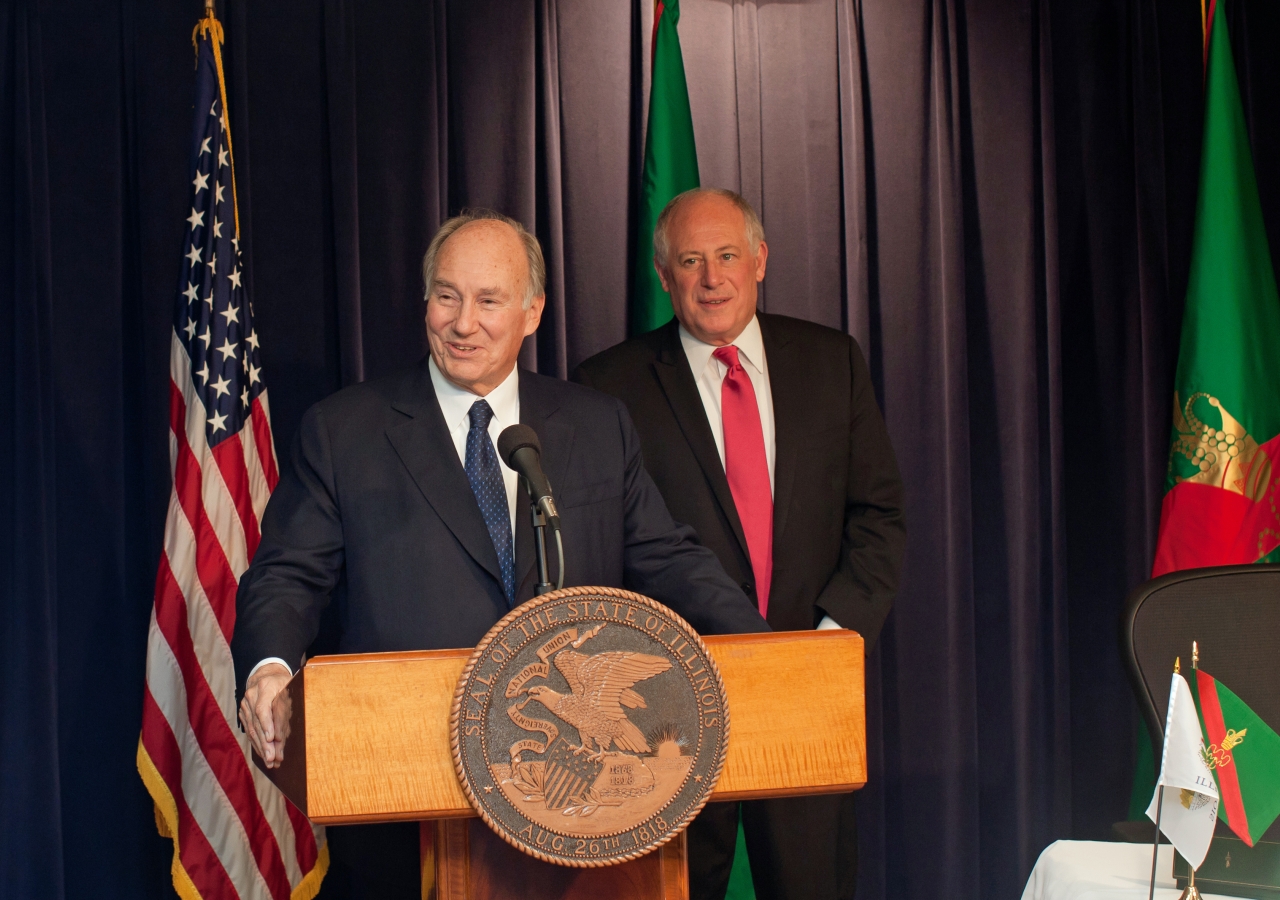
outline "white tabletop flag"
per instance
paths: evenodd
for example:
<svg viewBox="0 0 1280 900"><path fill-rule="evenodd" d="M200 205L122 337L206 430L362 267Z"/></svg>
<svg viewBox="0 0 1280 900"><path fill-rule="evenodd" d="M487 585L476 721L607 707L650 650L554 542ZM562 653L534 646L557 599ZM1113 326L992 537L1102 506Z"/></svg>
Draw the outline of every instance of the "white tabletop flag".
<svg viewBox="0 0 1280 900"><path fill-rule="evenodd" d="M1207 853L1214 831L1219 801L1218 791L1212 771L1204 761L1204 745L1199 720L1188 684L1180 674L1174 673L1172 679L1160 773L1156 791L1147 810L1149 819L1157 822L1157 810L1163 785L1163 801L1158 820L1160 829L1184 858L1195 868L1199 867Z"/></svg>

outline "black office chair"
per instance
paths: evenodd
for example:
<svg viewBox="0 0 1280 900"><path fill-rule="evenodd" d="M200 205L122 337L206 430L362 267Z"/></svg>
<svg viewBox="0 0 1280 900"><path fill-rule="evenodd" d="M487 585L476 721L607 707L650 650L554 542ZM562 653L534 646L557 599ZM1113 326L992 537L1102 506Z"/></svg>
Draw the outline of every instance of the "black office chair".
<svg viewBox="0 0 1280 900"><path fill-rule="evenodd" d="M1193 640L1199 643L1199 666L1224 684L1272 727L1280 731L1280 565L1246 565L1195 569L1171 573L1143 584L1129 595L1121 619L1121 644L1126 666L1150 738L1158 771L1174 660L1180 657L1182 674L1190 674ZM1267 833L1268 840L1280 830L1280 822ZM1117 823L1116 832L1121 835L1124 826L1135 823ZM1146 840L1151 840L1151 825L1145 824Z"/></svg>

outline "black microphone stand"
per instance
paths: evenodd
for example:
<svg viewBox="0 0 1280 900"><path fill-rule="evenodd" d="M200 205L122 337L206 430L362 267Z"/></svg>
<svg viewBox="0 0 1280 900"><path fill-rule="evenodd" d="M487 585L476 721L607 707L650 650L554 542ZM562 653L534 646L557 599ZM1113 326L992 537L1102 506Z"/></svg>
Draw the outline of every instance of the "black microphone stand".
<svg viewBox="0 0 1280 900"><path fill-rule="evenodd" d="M548 566L546 548L545 531L547 524L546 516L537 502L533 501L531 496L530 511L535 540L538 580L535 586L535 595L540 596L553 590L554 586L549 580Z"/></svg>
<svg viewBox="0 0 1280 900"><path fill-rule="evenodd" d="M559 532L558 520L554 515L554 506L551 507L553 515L550 522L541 502L535 500L528 479L520 478L530 497L530 515L534 533L538 580L535 585L535 596L540 596L557 589L563 584L563 570L564 564L562 544ZM550 582L547 555L546 530L549 523L556 535L559 551L559 569L558 578L560 585ZM550 498L546 499L545 503L550 504Z"/></svg>

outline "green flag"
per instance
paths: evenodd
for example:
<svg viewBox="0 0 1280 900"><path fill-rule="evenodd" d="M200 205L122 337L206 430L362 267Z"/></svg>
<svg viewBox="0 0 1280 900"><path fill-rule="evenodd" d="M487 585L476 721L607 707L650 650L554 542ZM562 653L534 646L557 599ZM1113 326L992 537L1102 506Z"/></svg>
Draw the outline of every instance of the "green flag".
<svg viewBox="0 0 1280 900"><path fill-rule="evenodd" d="M1202 670L1196 670L1191 681L1205 739L1205 761L1213 771L1219 789L1220 801L1218 815L1247 846L1253 846L1280 814L1280 737L1238 697L1224 685Z"/></svg>
<svg viewBox="0 0 1280 900"><path fill-rule="evenodd" d="M642 334L670 321L673 314L670 300L653 268L653 233L659 215L666 204L679 193L700 186L691 113L677 26L679 19L679 0L656 0L651 54L652 75L638 220L635 289L630 319L631 334Z"/></svg>
<svg viewBox="0 0 1280 900"><path fill-rule="evenodd" d="M1197 216L1173 405L1173 431L1153 576L1193 567L1257 562L1270 556L1280 543L1280 374L1280 303L1259 198L1222 0L1210 4L1205 89L1205 119Z"/></svg>
<svg viewBox="0 0 1280 900"><path fill-rule="evenodd" d="M1187 568L1256 562L1280 562L1280 484L1280 383L1273 367L1280 358L1280 303L1266 235L1222 0L1210 0L1205 33L1205 111L1197 214L1173 403L1173 425L1164 497L1152 577ZM1141 739L1129 818L1140 818L1155 778L1150 746Z"/></svg>

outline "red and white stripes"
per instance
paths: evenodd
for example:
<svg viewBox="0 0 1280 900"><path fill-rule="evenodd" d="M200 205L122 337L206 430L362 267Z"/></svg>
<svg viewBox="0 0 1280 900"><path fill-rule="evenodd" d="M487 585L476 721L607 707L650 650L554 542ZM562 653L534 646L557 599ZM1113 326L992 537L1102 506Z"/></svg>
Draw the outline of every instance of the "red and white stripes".
<svg viewBox="0 0 1280 900"><path fill-rule="evenodd" d="M278 476L265 390L255 399L242 431L210 447L206 439L206 410L191 381L191 360L175 332L171 351L170 444L173 481L150 626L142 732L138 752L138 767L157 805L157 819L175 840L174 883L182 897L308 900L316 893L328 863L322 828L315 830L248 759L248 741L236 721L234 670L229 645L235 621L236 587L260 541L259 521Z"/></svg>

